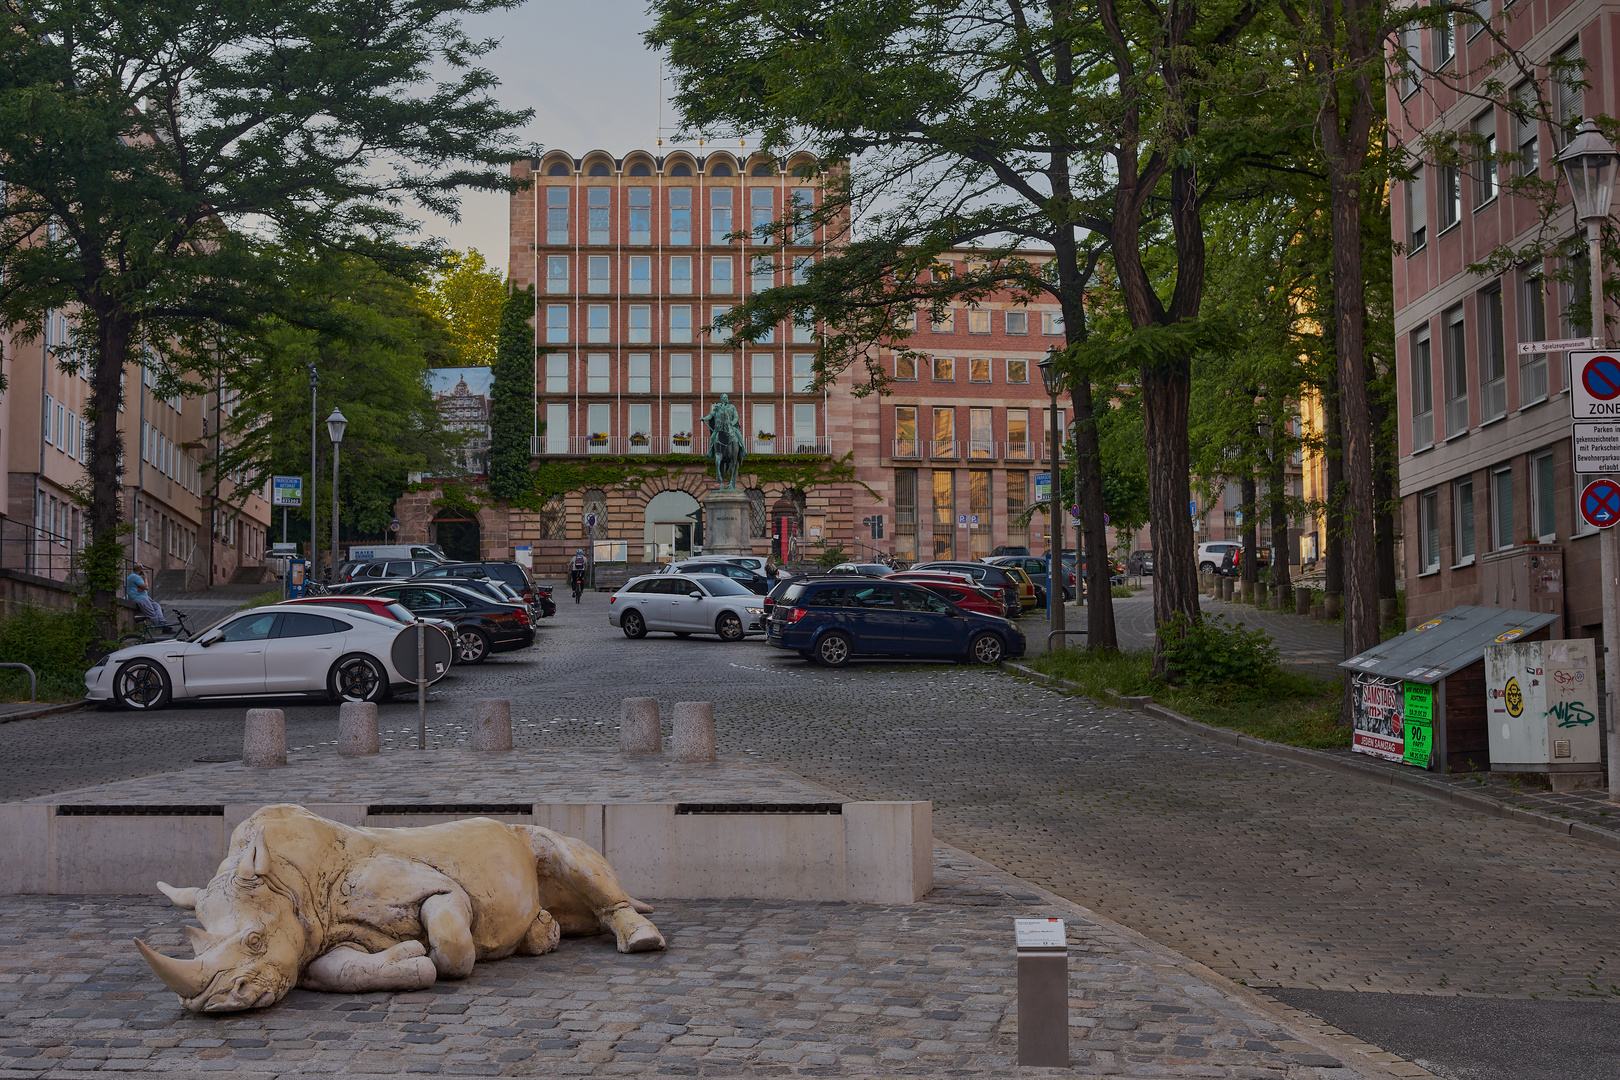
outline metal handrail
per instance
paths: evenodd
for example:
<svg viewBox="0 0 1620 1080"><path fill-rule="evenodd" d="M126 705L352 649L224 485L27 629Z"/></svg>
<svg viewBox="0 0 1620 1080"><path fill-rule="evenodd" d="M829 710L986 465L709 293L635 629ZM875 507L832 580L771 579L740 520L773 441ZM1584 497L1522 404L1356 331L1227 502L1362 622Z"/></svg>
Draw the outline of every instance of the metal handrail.
<svg viewBox="0 0 1620 1080"><path fill-rule="evenodd" d="M0 663L0 668L15 668L22 669L28 672L31 686L29 703L37 702L37 677L33 669L25 663L11 662Z"/></svg>
<svg viewBox="0 0 1620 1080"><path fill-rule="evenodd" d="M1050 631L1047 638L1046 647L1047 651L1051 651L1052 638L1060 635L1081 634L1086 634L1089 632L1085 629L1060 629Z"/></svg>

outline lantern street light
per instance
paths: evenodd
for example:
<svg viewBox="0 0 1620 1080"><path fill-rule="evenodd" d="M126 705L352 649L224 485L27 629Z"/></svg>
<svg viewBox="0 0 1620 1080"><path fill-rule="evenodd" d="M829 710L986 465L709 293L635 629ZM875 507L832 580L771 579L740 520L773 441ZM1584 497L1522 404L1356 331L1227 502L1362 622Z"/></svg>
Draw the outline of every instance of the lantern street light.
<svg viewBox="0 0 1620 1080"><path fill-rule="evenodd" d="M338 479L340 448L347 422L340 410L336 407L325 421L333 448L332 514L331 527L331 541L329 558L334 569L337 565L339 548L338 489Z"/></svg>
<svg viewBox="0 0 1620 1080"><path fill-rule="evenodd" d="M1589 251L1591 333L1593 348L1603 348L1606 340L1601 240L1602 226L1610 212L1616 166L1620 154L1599 131L1591 118L1584 119L1575 137L1555 159L1563 171L1571 193L1576 216L1585 224ZM1611 689L1615 684L1620 658L1612 643L1620 632L1620 535L1613 527L1601 531L1600 560L1605 682ZM1611 801L1620 801L1620 731L1612 722L1609 726L1609 788ZM1608 716L1614 717L1615 691L1608 689Z"/></svg>
<svg viewBox="0 0 1620 1080"><path fill-rule="evenodd" d="M1048 548L1048 602L1050 626L1049 645L1053 638L1062 638L1058 632L1065 630L1063 546L1064 524L1063 487L1060 481L1060 452L1062 443L1057 404L1057 397L1063 386L1063 375L1056 365L1057 346L1051 346L1045 358L1037 365L1050 400L1048 445L1050 462L1049 505L1050 537ZM1079 574L1079 561L1077 556L1075 572ZM1077 578L1077 593L1080 586Z"/></svg>
<svg viewBox="0 0 1620 1080"><path fill-rule="evenodd" d="M312 360L307 366L311 396L311 464L309 501L310 519L310 538L308 576L313 580L318 572L318 536L316 532L318 467L317 420L317 398L319 378L316 363Z"/></svg>

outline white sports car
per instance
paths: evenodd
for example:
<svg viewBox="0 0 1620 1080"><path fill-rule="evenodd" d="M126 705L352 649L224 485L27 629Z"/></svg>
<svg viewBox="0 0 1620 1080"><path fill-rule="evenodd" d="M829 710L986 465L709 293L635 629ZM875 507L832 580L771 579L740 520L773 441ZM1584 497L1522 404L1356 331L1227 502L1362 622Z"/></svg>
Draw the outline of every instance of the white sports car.
<svg viewBox="0 0 1620 1080"><path fill-rule="evenodd" d="M388 696L395 684L415 684L393 664L392 649L399 635L412 635L410 652L414 655L414 627L402 627L397 621L350 608L290 604L257 608L228 617L189 641L159 641L130 646L101 659L85 675L89 700L111 700L128 709L157 710L175 699L235 696L264 696L324 692L334 701L378 701ZM429 667L432 682L438 681L449 669L449 661Z"/></svg>
<svg viewBox="0 0 1620 1080"><path fill-rule="evenodd" d="M609 621L631 639L641 638L649 631L669 631L682 638L694 633L714 634L727 641L741 640L747 635L764 633L764 598L727 577L708 574L657 574L633 578L609 599Z"/></svg>

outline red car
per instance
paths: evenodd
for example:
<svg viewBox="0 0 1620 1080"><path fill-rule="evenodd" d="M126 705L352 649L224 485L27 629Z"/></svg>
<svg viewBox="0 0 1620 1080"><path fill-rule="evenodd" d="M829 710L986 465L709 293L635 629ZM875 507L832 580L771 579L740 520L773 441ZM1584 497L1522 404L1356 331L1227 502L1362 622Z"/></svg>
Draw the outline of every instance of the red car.
<svg viewBox="0 0 1620 1080"><path fill-rule="evenodd" d="M970 585L921 580L915 582L933 593L965 610L1005 618L1005 606L999 598Z"/></svg>
<svg viewBox="0 0 1620 1080"><path fill-rule="evenodd" d="M345 607L364 611L405 624L413 624L417 619L411 612L396 600L380 597L340 595L301 597L283 602L290 604L308 604L332 607ZM444 633L452 645L452 664L456 653L454 647L456 637L454 625L438 619L426 619L427 623Z"/></svg>

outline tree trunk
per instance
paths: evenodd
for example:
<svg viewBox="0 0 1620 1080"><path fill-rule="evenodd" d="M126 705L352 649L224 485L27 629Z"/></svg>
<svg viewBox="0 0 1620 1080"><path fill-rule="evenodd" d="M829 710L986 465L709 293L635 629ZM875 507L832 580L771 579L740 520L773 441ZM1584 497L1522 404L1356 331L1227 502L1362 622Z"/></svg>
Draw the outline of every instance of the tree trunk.
<svg viewBox="0 0 1620 1080"><path fill-rule="evenodd" d="M81 557L86 580L86 593L102 633L110 640L118 636L117 595L126 558L120 537L125 530L121 512L122 437L119 422L123 393L123 373L135 329L126 312L113 301L89 305L95 316L95 357L91 373L92 398L89 408L90 458L87 469L90 483L87 523L90 541Z"/></svg>
<svg viewBox="0 0 1620 1080"><path fill-rule="evenodd" d="M1190 512L1190 466L1187 436L1190 392L1190 362L1183 361L1142 370L1145 440L1149 478L1149 511L1155 546L1154 617L1157 625L1169 621L1178 613L1195 622L1200 616L1195 545ZM1162 675L1165 661L1156 637L1154 672Z"/></svg>
<svg viewBox="0 0 1620 1080"><path fill-rule="evenodd" d="M1074 411L1076 452L1075 464L1081 519L1083 523L1087 590L1087 644L1091 651L1117 651L1118 645L1106 548L1106 530L1099 443L1094 412L1093 389L1088 377L1071 377L1071 404ZM1062 597L1061 566L1058 575L1049 579L1049 586L1057 590L1053 596Z"/></svg>
<svg viewBox="0 0 1620 1080"><path fill-rule="evenodd" d="M1337 372L1331 372L1322 392L1325 433L1326 485L1322 545L1325 562L1324 590L1328 595L1343 596L1343 539L1338 524L1342 510L1341 503L1343 483L1341 426L1339 411Z"/></svg>
<svg viewBox="0 0 1620 1080"><path fill-rule="evenodd" d="M1253 473L1245 473L1240 482L1240 511L1242 515L1242 555L1241 580L1251 586L1258 581L1257 548L1257 486Z"/></svg>
<svg viewBox="0 0 1620 1080"><path fill-rule="evenodd" d="M1277 597L1278 610L1288 610L1290 581L1289 495L1286 489L1287 435L1287 423L1274 423L1272 445L1270 449L1269 498L1269 510L1272 533L1272 552L1270 568L1270 592Z"/></svg>
<svg viewBox="0 0 1620 1080"><path fill-rule="evenodd" d="M1372 427L1375 438L1375 466L1373 495L1375 508L1376 566L1379 599L1395 599L1397 595L1395 556L1394 516L1392 508L1394 504L1395 475L1394 464L1396 457L1390 444L1393 430L1389 422L1389 408L1386 400L1380 394L1370 399Z"/></svg>

